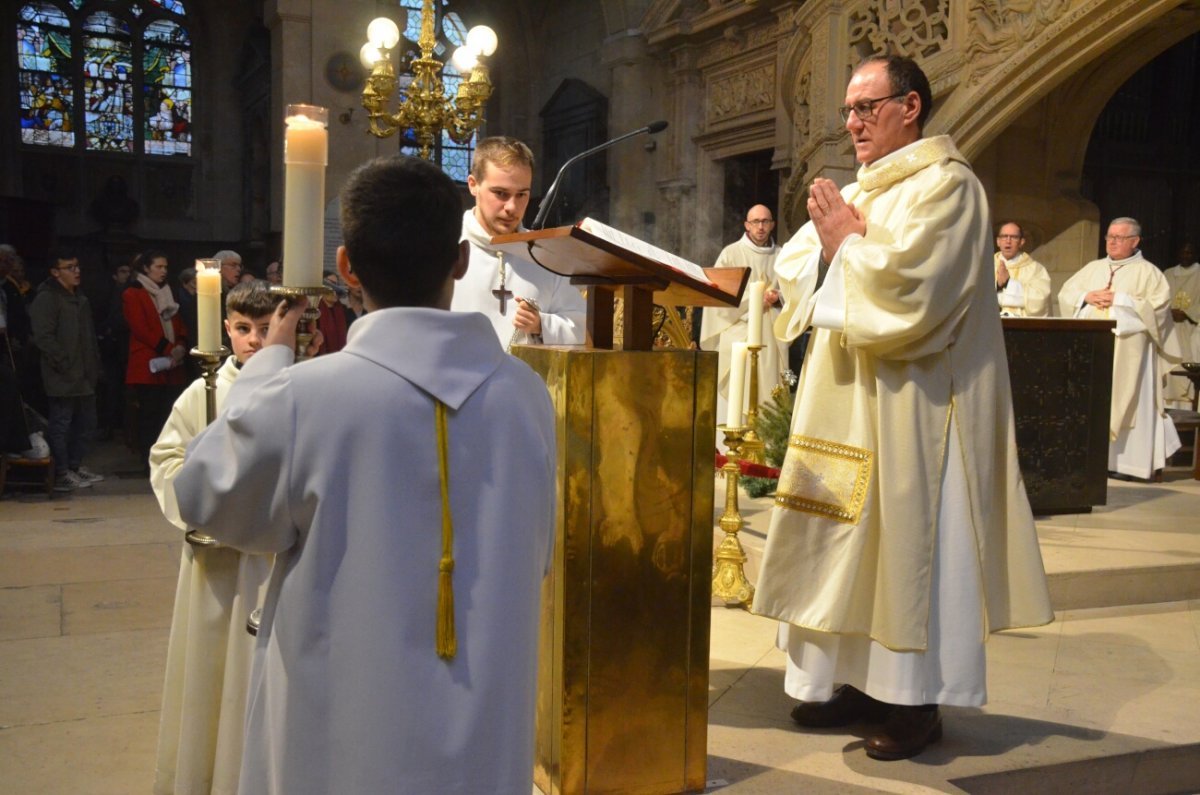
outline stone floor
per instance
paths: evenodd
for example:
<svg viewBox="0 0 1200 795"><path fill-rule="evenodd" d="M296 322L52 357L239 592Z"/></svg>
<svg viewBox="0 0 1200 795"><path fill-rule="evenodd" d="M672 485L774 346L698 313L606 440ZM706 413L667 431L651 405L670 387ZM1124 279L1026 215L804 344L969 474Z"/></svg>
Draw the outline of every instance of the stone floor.
<svg viewBox="0 0 1200 795"><path fill-rule="evenodd" d="M712 612L708 791L725 793L992 792L1184 793L1200 789L1200 487L1180 470L1159 485L1110 482L1109 505L1088 514L1045 518L1038 526L1059 620L1043 629L998 634L988 643L990 704L984 709L945 709L946 738L916 760L883 764L866 758L861 731L799 732L787 720L790 703L782 693L783 656L773 647L774 624L735 608L715 605ZM164 660L179 548L143 480L112 477L92 489L69 495L24 494L0 500L0 795L149 793ZM749 575L754 580L770 503L742 497ZM98 452L95 468L112 473L137 467L112 444ZM723 484L718 480L717 505L722 506Z"/></svg>

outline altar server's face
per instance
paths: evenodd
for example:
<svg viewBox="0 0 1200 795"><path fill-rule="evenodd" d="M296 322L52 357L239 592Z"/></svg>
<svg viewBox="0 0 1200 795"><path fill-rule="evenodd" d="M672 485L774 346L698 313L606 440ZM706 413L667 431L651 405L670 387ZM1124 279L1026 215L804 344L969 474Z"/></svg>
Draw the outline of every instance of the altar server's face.
<svg viewBox="0 0 1200 795"><path fill-rule="evenodd" d="M226 330L229 335L232 349L239 364L244 364L261 348L266 337L272 315L265 315L258 318L253 318L235 311L230 311L225 321Z"/></svg>
<svg viewBox="0 0 1200 795"><path fill-rule="evenodd" d="M476 218L487 232L492 235L506 234L517 231L529 202L533 172L527 166L516 164L505 169L489 161L485 166L484 178L478 181L473 174L468 176L468 187L477 202L474 211Z"/></svg>

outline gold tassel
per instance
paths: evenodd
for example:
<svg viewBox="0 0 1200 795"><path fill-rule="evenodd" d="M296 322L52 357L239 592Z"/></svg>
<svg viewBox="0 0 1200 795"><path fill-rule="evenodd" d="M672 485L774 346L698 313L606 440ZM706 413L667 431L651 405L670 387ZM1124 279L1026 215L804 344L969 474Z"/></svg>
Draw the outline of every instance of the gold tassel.
<svg viewBox="0 0 1200 795"><path fill-rule="evenodd" d="M448 468L448 437L445 404L435 400L435 420L437 433L442 511L442 555L439 564L438 605L437 611L436 648L439 657L449 660L456 656L457 646L455 626L453 586L452 576L454 567L453 546L453 530L449 491Z"/></svg>

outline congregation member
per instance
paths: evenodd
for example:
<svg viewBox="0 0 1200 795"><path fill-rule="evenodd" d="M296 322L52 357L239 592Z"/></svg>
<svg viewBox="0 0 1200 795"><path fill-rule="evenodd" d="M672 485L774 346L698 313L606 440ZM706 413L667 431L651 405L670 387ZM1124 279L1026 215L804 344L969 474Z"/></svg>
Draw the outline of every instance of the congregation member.
<svg viewBox="0 0 1200 795"><path fill-rule="evenodd" d="M758 357L759 379L758 401L760 405L770 402L772 390L779 384L783 371L787 369L787 347L774 337L773 324L778 314L779 296L774 269L774 263L779 250L772 237L775 225L772 213L765 205L755 205L748 211L743 225L745 232L737 241L724 248L715 262L715 267L750 268L749 282L764 281L761 339L764 346ZM750 295L747 288L738 307L706 307L702 312L700 343L702 349L718 351L718 417L725 417L724 403L728 396L732 346L734 342L746 342L748 332Z"/></svg>
<svg viewBox="0 0 1200 795"><path fill-rule="evenodd" d="M983 186L948 136L921 137L933 104L929 82L915 61L898 55L865 58L852 72L841 113L861 167L854 182L840 192L833 181L819 177L811 184L806 207L811 220L782 248L775 266L785 303L775 333L792 340L811 324L815 328L798 385L789 441L768 531L753 611L781 621L779 643L786 653L785 692L800 701L791 718L802 727L831 727L866 722L866 754L889 761L917 755L944 733L939 704L978 707L987 701L984 642L990 632L1046 624L1053 619L1034 521L1017 462L1010 385L993 283L986 278L991 259L988 205Z"/></svg>
<svg viewBox="0 0 1200 795"><path fill-rule="evenodd" d="M1163 387L1164 363L1178 362L1180 358L1170 315L1170 285L1161 271L1140 253L1141 226L1133 217L1118 217L1110 223L1104 239L1107 256L1088 263L1065 283L1057 296L1062 317L1116 321L1110 412L1108 470L1120 476L1150 480L1180 446L1178 435L1166 414Z"/></svg>
<svg viewBox="0 0 1200 795"><path fill-rule="evenodd" d="M552 554L555 489L554 413L546 386L527 365L505 354L487 317L448 311L455 284L467 270L468 245L461 243L462 206L456 186L439 168L418 158L394 157L371 161L352 173L340 196L343 241L336 258L344 280L361 286L368 313L352 326L345 350L293 365L296 324L308 302L275 311L263 348L241 369L216 422L194 440L174 484L182 521L243 552L276 555L256 643L238 791L258 795L325 793L485 793L527 795L531 792L540 589Z"/></svg>
<svg viewBox="0 0 1200 795"><path fill-rule="evenodd" d="M272 261L267 266L265 272L266 281L272 285L282 285L282 264L278 261Z"/></svg>
<svg viewBox="0 0 1200 795"><path fill-rule="evenodd" d="M996 239L997 251L994 255L994 264L996 293L1002 316L1021 317L1048 317L1051 313L1051 280L1046 268L1024 251L1026 237L1023 228L1013 220L1000 225Z"/></svg>
<svg viewBox="0 0 1200 795"><path fill-rule="evenodd" d="M463 312L481 312L489 319L501 344L507 349L512 343L581 344L584 338L586 307L582 294L566 278L555 274L526 259L495 250L489 242L493 236L525 230L522 221L530 198L534 161L532 152L522 141L506 137L491 137L478 142L474 154L467 185L476 205L463 215L463 239L470 243L470 264L466 276L455 291L451 310Z"/></svg>
<svg viewBox="0 0 1200 795"><path fill-rule="evenodd" d="M83 461L90 451L96 427L96 388L100 373L100 358L93 317L88 300L80 288L82 277L79 259L74 252L63 250L52 256L48 278L37 288L35 297L29 309L33 342L40 354L42 384L48 401L48 428L46 434L55 468L55 491L67 492L90 487L105 477L87 468Z"/></svg>
<svg viewBox="0 0 1200 795"><path fill-rule="evenodd" d="M123 295L123 315L129 334L129 349L124 382L132 389L136 402L136 420L134 446L141 460L147 467L150 447L158 436L171 411L171 407L186 383L184 360L190 347L186 329L179 314L179 306L167 282L168 260L163 251L149 250L136 256L133 262L134 275Z"/></svg>
<svg viewBox="0 0 1200 795"><path fill-rule="evenodd" d="M123 294L129 283L132 271L131 264L121 261L111 268L110 277L106 290L94 308L95 325L98 339L101 362L101 380L98 390L98 426L101 439L111 438L115 431L123 426L125 406L125 372L128 349L128 330L123 317Z"/></svg>
<svg viewBox="0 0 1200 795"><path fill-rule="evenodd" d="M1182 362L1200 362L1200 262L1196 262L1196 252L1192 243L1186 242L1180 248L1177 265L1167 269L1164 273L1169 285L1171 314L1178 338ZM1168 375L1165 396L1166 403L1174 408L1191 409L1195 398L1195 387L1186 376ZM1171 362L1166 362L1169 374Z"/></svg>
<svg viewBox="0 0 1200 795"><path fill-rule="evenodd" d="M222 296L240 282L243 269L242 257L234 250L220 250L214 254L212 258L220 262L220 275Z"/></svg>

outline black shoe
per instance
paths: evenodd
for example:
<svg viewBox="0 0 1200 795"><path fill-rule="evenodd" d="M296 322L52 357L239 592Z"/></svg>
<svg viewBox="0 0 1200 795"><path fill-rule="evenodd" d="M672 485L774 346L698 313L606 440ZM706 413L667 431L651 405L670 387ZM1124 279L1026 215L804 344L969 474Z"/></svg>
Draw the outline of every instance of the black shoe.
<svg viewBox="0 0 1200 795"><path fill-rule="evenodd" d="M875 699L849 685L842 685L834 691L833 697L824 702L802 702L791 711L791 717L798 725L808 728L829 728L846 726L861 721L882 721L887 717L893 705Z"/></svg>
<svg viewBox="0 0 1200 795"><path fill-rule="evenodd" d="M919 754L931 743L940 740L943 732L941 719L937 705L918 706L895 706L880 732L866 741L866 753L871 758L884 761L892 761L910 758Z"/></svg>

